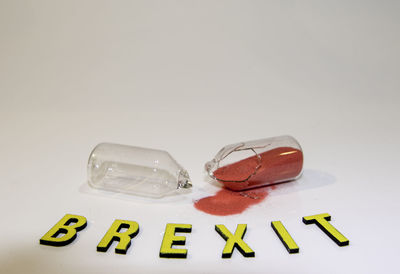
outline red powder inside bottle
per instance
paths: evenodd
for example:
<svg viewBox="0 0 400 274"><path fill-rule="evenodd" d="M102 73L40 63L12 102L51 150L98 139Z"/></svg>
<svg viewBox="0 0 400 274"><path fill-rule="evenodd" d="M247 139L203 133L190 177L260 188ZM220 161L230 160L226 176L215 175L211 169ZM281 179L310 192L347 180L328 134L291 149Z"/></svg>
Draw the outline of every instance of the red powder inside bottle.
<svg viewBox="0 0 400 274"><path fill-rule="evenodd" d="M216 193L216 195L201 199L194 204L195 208L209 214L223 216L241 213L254 204L258 204L267 197L268 191L266 187L259 187L263 186L296 179L301 174L303 163L303 156L302 151L291 147L279 147L259 154L260 159L256 155L225 166L221 167L214 171L214 176L227 188L234 190L223 189ZM257 165L261 166L256 170Z"/></svg>
<svg viewBox="0 0 400 274"><path fill-rule="evenodd" d="M294 179L301 174L303 163L303 156L302 151L291 147L279 147L259 154L260 160L256 155L219 168L213 172L216 179L228 188L234 190L242 190ZM245 179L255 172L257 172L247 180ZM260 166L256 171L256 167L260 164Z"/></svg>

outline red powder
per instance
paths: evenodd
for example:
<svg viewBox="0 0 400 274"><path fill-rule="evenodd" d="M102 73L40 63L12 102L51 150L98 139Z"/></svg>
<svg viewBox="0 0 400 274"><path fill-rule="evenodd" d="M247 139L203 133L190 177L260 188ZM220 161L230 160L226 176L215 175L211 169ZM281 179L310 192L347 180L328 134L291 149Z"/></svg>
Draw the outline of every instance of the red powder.
<svg viewBox="0 0 400 274"><path fill-rule="evenodd" d="M268 194L267 187L255 189L245 191L237 192L231 191L226 189L222 189L216 193L216 195L203 198L195 202L194 206L199 210L209 214L220 216L224 216L242 213L245 210L252 205L260 203Z"/></svg>
<svg viewBox="0 0 400 274"><path fill-rule="evenodd" d="M291 180L296 178L301 173L303 164L303 155L301 151L297 149L289 147L279 147L260 154L260 160L255 156L250 157L228 165L219 168L214 172L214 176L227 188L234 190L222 189L213 196L202 198L194 204L195 208L209 214L223 216L241 213L252 205L257 204L264 200L268 196L268 188L263 186ZM246 180L256 169L259 164L262 165L257 169L256 173ZM276 187L272 185L269 189L273 189Z"/></svg>
<svg viewBox="0 0 400 274"><path fill-rule="evenodd" d="M218 181L224 184L228 188L234 190L242 190L295 179L301 173L303 164L303 155L300 150L290 147L279 147L259 154L261 159L259 160L256 155L225 166L221 167L214 171L214 175ZM261 165L254 175L253 175L247 180L245 179L255 172L258 163Z"/></svg>

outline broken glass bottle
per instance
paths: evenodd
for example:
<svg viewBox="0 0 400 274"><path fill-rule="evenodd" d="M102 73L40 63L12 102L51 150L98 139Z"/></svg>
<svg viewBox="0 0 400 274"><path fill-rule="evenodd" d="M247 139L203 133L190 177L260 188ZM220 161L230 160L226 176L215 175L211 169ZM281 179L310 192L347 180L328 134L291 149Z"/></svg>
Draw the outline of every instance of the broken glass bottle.
<svg viewBox="0 0 400 274"><path fill-rule="evenodd" d="M176 162L168 152L160 150L138 147L108 143L101 143L94 148L90 155L88 162L88 181L89 185L95 188L111 191L150 197L158 198L172 194L192 187L189 176L186 170Z"/></svg>
<svg viewBox="0 0 400 274"><path fill-rule="evenodd" d="M258 140L238 143L226 146L220 150L212 160L206 163L205 168L210 177L221 183L227 188L232 190L239 191L296 179L301 175L303 164L303 152L298 142L292 136L280 136Z"/></svg>

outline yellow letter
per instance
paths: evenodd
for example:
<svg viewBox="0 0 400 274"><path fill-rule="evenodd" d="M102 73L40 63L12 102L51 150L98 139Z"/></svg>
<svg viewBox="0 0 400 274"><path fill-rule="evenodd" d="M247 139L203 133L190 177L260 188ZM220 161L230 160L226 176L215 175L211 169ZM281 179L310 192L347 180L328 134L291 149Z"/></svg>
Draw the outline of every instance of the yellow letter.
<svg viewBox="0 0 400 274"><path fill-rule="evenodd" d="M226 244L223 250L222 257L223 258L231 258L234 248L237 247L237 248L244 257L253 257L255 256L255 252L242 240L245 234L247 229L247 225L245 224L240 224L238 225L234 235L230 234L232 233L223 225L221 224L219 225L215 225L215 230L219 233L222 238L226 240Z"/></svg>
<svg viewBox="0 0 400 274"><path fill-rule="evenodd" d="M286 248L289 253L297 253L299 252L299 248L293 239L283 225L281 221L274 221L270 223L272 227L283 244Z"/></svg>
<svg viewBox="0 0 400 274"><path fill-rule="evenodd" d="M139 231L139 226L137 222L124 220L115 220L105 235L100 242L97 247L97 251L106 252L113 242L114 241L119 241L115 249L115 253L122 254L126 254L127 251L131 244L131 239L137 235ZM122 232L119 231L124 228L126 228L126 231Z"/></svg>
<svg viewBox="0 0 400 274"><path fill-rule="evenodd" d="M77 235L77 231L79 231L85 228L87 224L86 218L82 216L76 215L66 214L63 218L46 233L40 240L40 244L44 245L57 246L64 246L69 244L74 241ZM61 236L61 234L65 234Z"/></svg>
<svg viewBox="0 0 400 274"><path fill-rule="evenodd" d="M160 250L159 256L163 258L187 258L187 249L176 249L172 248L172 245L185 245L186 237L182 236L176 236L175 233L178 232L183 232L190 233L192 229L192 225L188 224L167 224L166 227L163 239Z"/></svg>
<svg viewBox="0 0 400 274"><path fill-rule="evenodd" d="M315 215L303 217L303 223L308 224L314 224L314 223L332 239L336 244L340 246L344 246L349 245L349 240L344 236L334 227L327 221L331 221L331 217L328 213L324 213L322 214Z"/></svg>

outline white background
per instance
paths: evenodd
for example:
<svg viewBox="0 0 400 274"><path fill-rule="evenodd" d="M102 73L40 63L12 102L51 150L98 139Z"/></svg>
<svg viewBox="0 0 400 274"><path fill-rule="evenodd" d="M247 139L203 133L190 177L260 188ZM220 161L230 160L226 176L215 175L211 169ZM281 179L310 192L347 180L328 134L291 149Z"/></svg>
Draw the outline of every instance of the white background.
<svg viewBox="0 0 400 274"><path fill-rule="evenodd" d="M399 245L400 124L399 120L400 4L395 1L139 1L4 1L0 1L0 202L1 218L0 273L273 273L396 273L398 269ZM218 190L206 182L202 166L225 144L273 136L291 134L301 142L305 155L305 170L302 179L271 190L266 200L239 215L224 217L207 215L194 209L192 200ZM90 191L86 185L86 162L92 147L103 141L168 150L188 171L194 184L193 192L179 201L153 201L130 197L116 197ZM116 218L138 221L141 230L126 255L96 252L96 245ZM66 213L82 215L88 219L88 226L70 246L56 248L39 245L39 239ZM165 226L169 222L191 223L194 229L187 237L188 258L184 260L159 259L158 254ZM220 222L233 231L239 222L249 225L245 240L256 253L256 258L245 258L235 250L232 259L220 259L224 241L213 229ZM332 223L351 241L348 247L339 247L314 225L305 226L301 221L301 217L324 212L332 214ZM269 225L272 220L281 220L300 247L300 254L289 255Z"/></svg>

